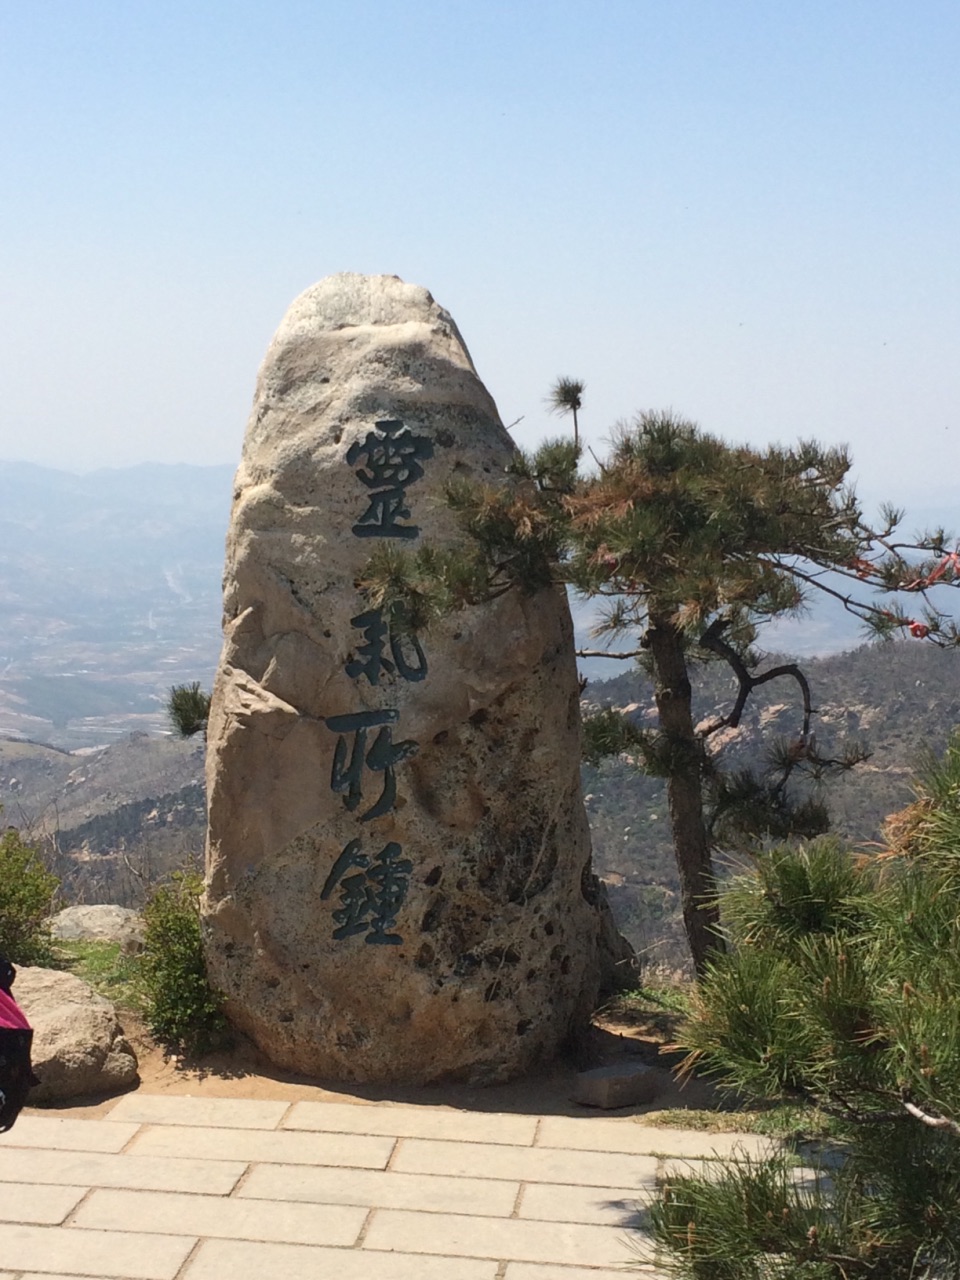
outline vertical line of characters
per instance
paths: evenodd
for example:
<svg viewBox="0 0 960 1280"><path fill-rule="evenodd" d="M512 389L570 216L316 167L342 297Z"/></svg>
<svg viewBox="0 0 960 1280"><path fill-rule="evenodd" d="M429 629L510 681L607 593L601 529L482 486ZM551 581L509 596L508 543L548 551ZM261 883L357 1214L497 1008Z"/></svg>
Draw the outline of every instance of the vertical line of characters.
<svg viewBox="0 0 960 1280"><path fill-rule="evenodd" d="M365 852L362 832L347 843L333 864L320 895L323 902L338 895L332 912L334 940L362 936L366 944L398 946L404 941L396 931L397 915L408 893L412 864L397 841L389 841L377 852ZM407 488L424 477L423 463L434 455L431 438L412 432L401 420L377 420L373 430L347 450L346 461L367 491L367 506L351 527L354 537L411 540L420 536L420 527L412 523ZM340 795L344 806L361 824L389 814L396 805L396 767L416 754L420 745L412 740L393 740L400 712L390 707L326 717L325 724L337 737L330 780L331 791ZM365 609L351 618L351 625L362 637L344 668L352 680L379 687L384 676L415 684L427 677L427 658L416 635L394 633L382 609ZM364 786L368 774L381 775L379 796L364 796Z"/></svg>

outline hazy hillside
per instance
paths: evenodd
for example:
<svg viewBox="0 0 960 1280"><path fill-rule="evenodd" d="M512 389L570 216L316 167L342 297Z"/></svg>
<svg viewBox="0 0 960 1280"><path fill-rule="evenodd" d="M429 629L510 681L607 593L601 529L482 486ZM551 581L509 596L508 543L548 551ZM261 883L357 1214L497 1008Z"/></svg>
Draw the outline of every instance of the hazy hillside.
<svg viewBox="0 0 960 1280"><path fill-rule="evenodd" d="M136 732L105 748L70 752L35 743L0 739L0 825L13 824L40 843L63 883L63 892L70 900L134 902L140 900L142 888L134 871L159 876L186 860L197 860L203 848L205 816L202 742Z"/></svg>
<svg viewBox="0 0 960 1280"><path fill-rule="evenodd" d="M0 734L21 736L68 747L103 744L136 727L160 729L162 701L171 683L197 678L209 684L220 647L220 586L233 468L148 465L76 475L22 463L0 463Z"/></svg>
<svg viewBox="0 0 960 1280"><path fill-rule="evenodd" d="M819 745L829 753L845 740L861 741L871 753L869 760L823 789L835 830L857 844L879 841L883 818L912 800L911 779L925 752L941 750L952 731L960 724L960 652L940 650L917 641L858 648L853 652L804 661L816 711L814 727ZM630 763L618 759L582 768L597 870L610 880L615 907L632 938L673 962L683 951L677 911L677 880L669 837L663 781L642 776ZM762 760L772 739L795 736L800 723L793 682L785 679L762 687L750 702L740 730L724 732L726 760L753 765ZM590 706L616 706L652 723L654 713L652 686L642 673L633 671L613 680L589 685L585 695ZM711 664L694 672L695 713L698 720L729 709L734 683L721 664Z"/></svg>
<svg viewBox="0 0 960 1280"><path fill-rule="evenodd" d="M232 467L145 466L75 475L25 464L0 463L0 740L0 778L0 798L7 820L47 836L71 892L87 897L132 896L140 890L128 866L145 858L157 870L200 850L204 839L201 747L161 736L167 729L163 708L170 684L198 679L209 688L220 646L220 589ZM960 655L909 642L806 660L818 711L817 738L828 749L845 737L863 738L874 754L828 793L836 827L854 841L876 840L883 816L910 800L910 774L923 748L938 749L960 719ZM661 784L643 777L626 761L583 769L598 869L609 879L619 916L635 941L677 957L676 883ZM736 757L754 761L772 737L796 733L797 718L791 683L764 686L726 748ZM653 715L652 689L636 670L599 680L619 667L606 662L588 664L587 703L630 708L638 718ZM766 637L795 653L813 644L825 652L856 642L851 618L819 605L814 613ZM696 673L697 711L702 718L727 705L733 686L721 666L710 666ZM594 610L582 602L575 606L579 634L585 641Z"/></svg>
<svg viewBox="0 0 960 1280"><path fill-rule="evenodd" d="M204 838L203 746L198 742L136 732L107 748L73 753L22 741L0 741L0 798L6 819L45 839L70 897L135 902L143 890L135 871L156 875L201 852ZM850 737L863 741L872 753L869 761L825 790L836 829L856 843L875 841L884 816L910 802L913 768L925 750L939 750L960 721L960 653L942 651L920 643L900 643L805 662L818 712L816 723L817 740L828 750ZM583 768L584 790L592 830L595 866L608 882L619 922L635 944L673 965L681 961L685 950L677 914L677 885L662 782L642 776L630 762L618 759ZM729 734L725 749L745 763L760 760L773 737L794 735L798 721L791 683L762 687L737 732ZM587 706L616 705L641 718L652 716L652 690L641 673L635 672L587 686ZM708 715L725 708L732 688L721 667L711 666L696 673L697 714Z"/></svg>
<svg viewBox="0 0 960 1280"><path fill-rule="evenodd" d="M233 468L147 465L77 475L28 464L0 462L0 734L28 738L68 748L103 745L134 729L164 729L162 706L170 684L196 680L210 684L220 647L221 583ZM832 653L857 645L857 621L823 596L814 598L810 614L768 627L764 642L797 654ZM571 600L579 642L594 647L589 633L597 618L596 602ZM617 674L618 664L588 658L580 666L593 680Z"/></svg>

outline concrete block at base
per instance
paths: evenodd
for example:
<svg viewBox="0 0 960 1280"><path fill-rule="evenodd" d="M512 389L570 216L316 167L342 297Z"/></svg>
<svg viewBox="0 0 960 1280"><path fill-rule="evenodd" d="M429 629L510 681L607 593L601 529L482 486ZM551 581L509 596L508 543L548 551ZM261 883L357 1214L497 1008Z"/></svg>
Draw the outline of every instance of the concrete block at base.
<svg viewBox="0 0 960 1280"><path fill-rule="evenodd" d="M620 1108L642 1104L651 1101L663 1089L664 1079L661 1071L638 1062L623 1062L582 1072L577 1077L571 1100L582 1105L606 1109Z"/></svg>

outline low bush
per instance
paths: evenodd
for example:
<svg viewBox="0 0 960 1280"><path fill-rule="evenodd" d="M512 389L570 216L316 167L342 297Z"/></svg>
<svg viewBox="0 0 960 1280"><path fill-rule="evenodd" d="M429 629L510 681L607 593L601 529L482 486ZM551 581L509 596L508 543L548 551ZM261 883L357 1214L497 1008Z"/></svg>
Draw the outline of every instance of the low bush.
<svg viewBox="0 0 960 1280"><path fill-rule="evenodd" d="M177 733L185 739L201 732L205 735L209 716L211 697L201 689L199 681L188 685L173 686L170 691L167 708L169 716Z"/></svg>
<svg viewBox="0 0 960 1280"><path fill-rule="evenodd" d="M9 828L0 837L0 953L16 964L48 964L52 957L50 932L47 923L59 885L59 880L45 868L36 849L24 842L15 828Z"/></svg>
<svg viewBox="0 0 960 1280"><path fill-rule="evenodd" d="M196 872L177 872L152 894L144 907L145 947L140 962L146 1021L152 1033L163 1043L190 1053L200 1053L229 1043L229 1031L220 996L213 990L207 978L202 948L199 906L203 878Z"/></svg>
<svg viewBox="0 0 960 1280"><path fill-rule="evenodd" d="M69 940L59 939L56 944L57 967L62 967L89 984L96 993L111 1001L119 1011L142 1012L142 996L139 983L139 957L127 953L119 942L93 938Z"/></svg>
<svg viewBox="0 0 960 1280"><path fill-rule="evenodd" d="M831 840L759 854L753 874L732 882L723 898L731 948L708 967L678 1038L689 1053L686 1066L714 1076L741 1096L813 1104L832 1119L830 1138L821 1142L821 1172L798 1182L782 1159L712 1170L711 1177L683 1174L668 1177L651 1212L652 1233L675 1273L690 1280L934 1280L960 1280L960 802L960 740L957 735L944 758L918 785L919 802L892 828L898 836L888 856L872 860L852 855Z"/></svg>

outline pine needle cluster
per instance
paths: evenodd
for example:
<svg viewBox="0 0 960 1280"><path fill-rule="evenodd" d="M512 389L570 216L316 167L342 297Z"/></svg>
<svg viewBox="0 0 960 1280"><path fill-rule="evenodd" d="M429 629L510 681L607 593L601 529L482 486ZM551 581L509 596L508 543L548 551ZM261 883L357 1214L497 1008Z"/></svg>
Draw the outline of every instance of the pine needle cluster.
<svg viewBox="0 0 960 1280"><path fill-rule="evenodd" d="M174 728L178 735L184 738L193 736L201 732L205 735L210 711L211 696L202 690L199 682L194 682L188 685L171 686L167 707L167 713Z"/></svg>
<svg viewBox="0 0 960 1280"><path fill-rule="evenodd" d="M839 1137L829 1164L809 1187L790 1175L782 1160L730 1168L720 1179L671 1178L653 1211L654 1232L680 1274L703 1280L791 1276L843 1280L857 1276L897 1279L960 1276L960 828L960 734L941 761L926 773L919 790L924 821L909 853L901 849L879 859L858 858L830 839L756 855L752 868L733 881L724 895L723 915L732 945L727 954L715 956L695 995L681 1039L688 1052L685 1068L714 1075L724 1085L758 1099L803 1099L834 1116Z"/></svg>

